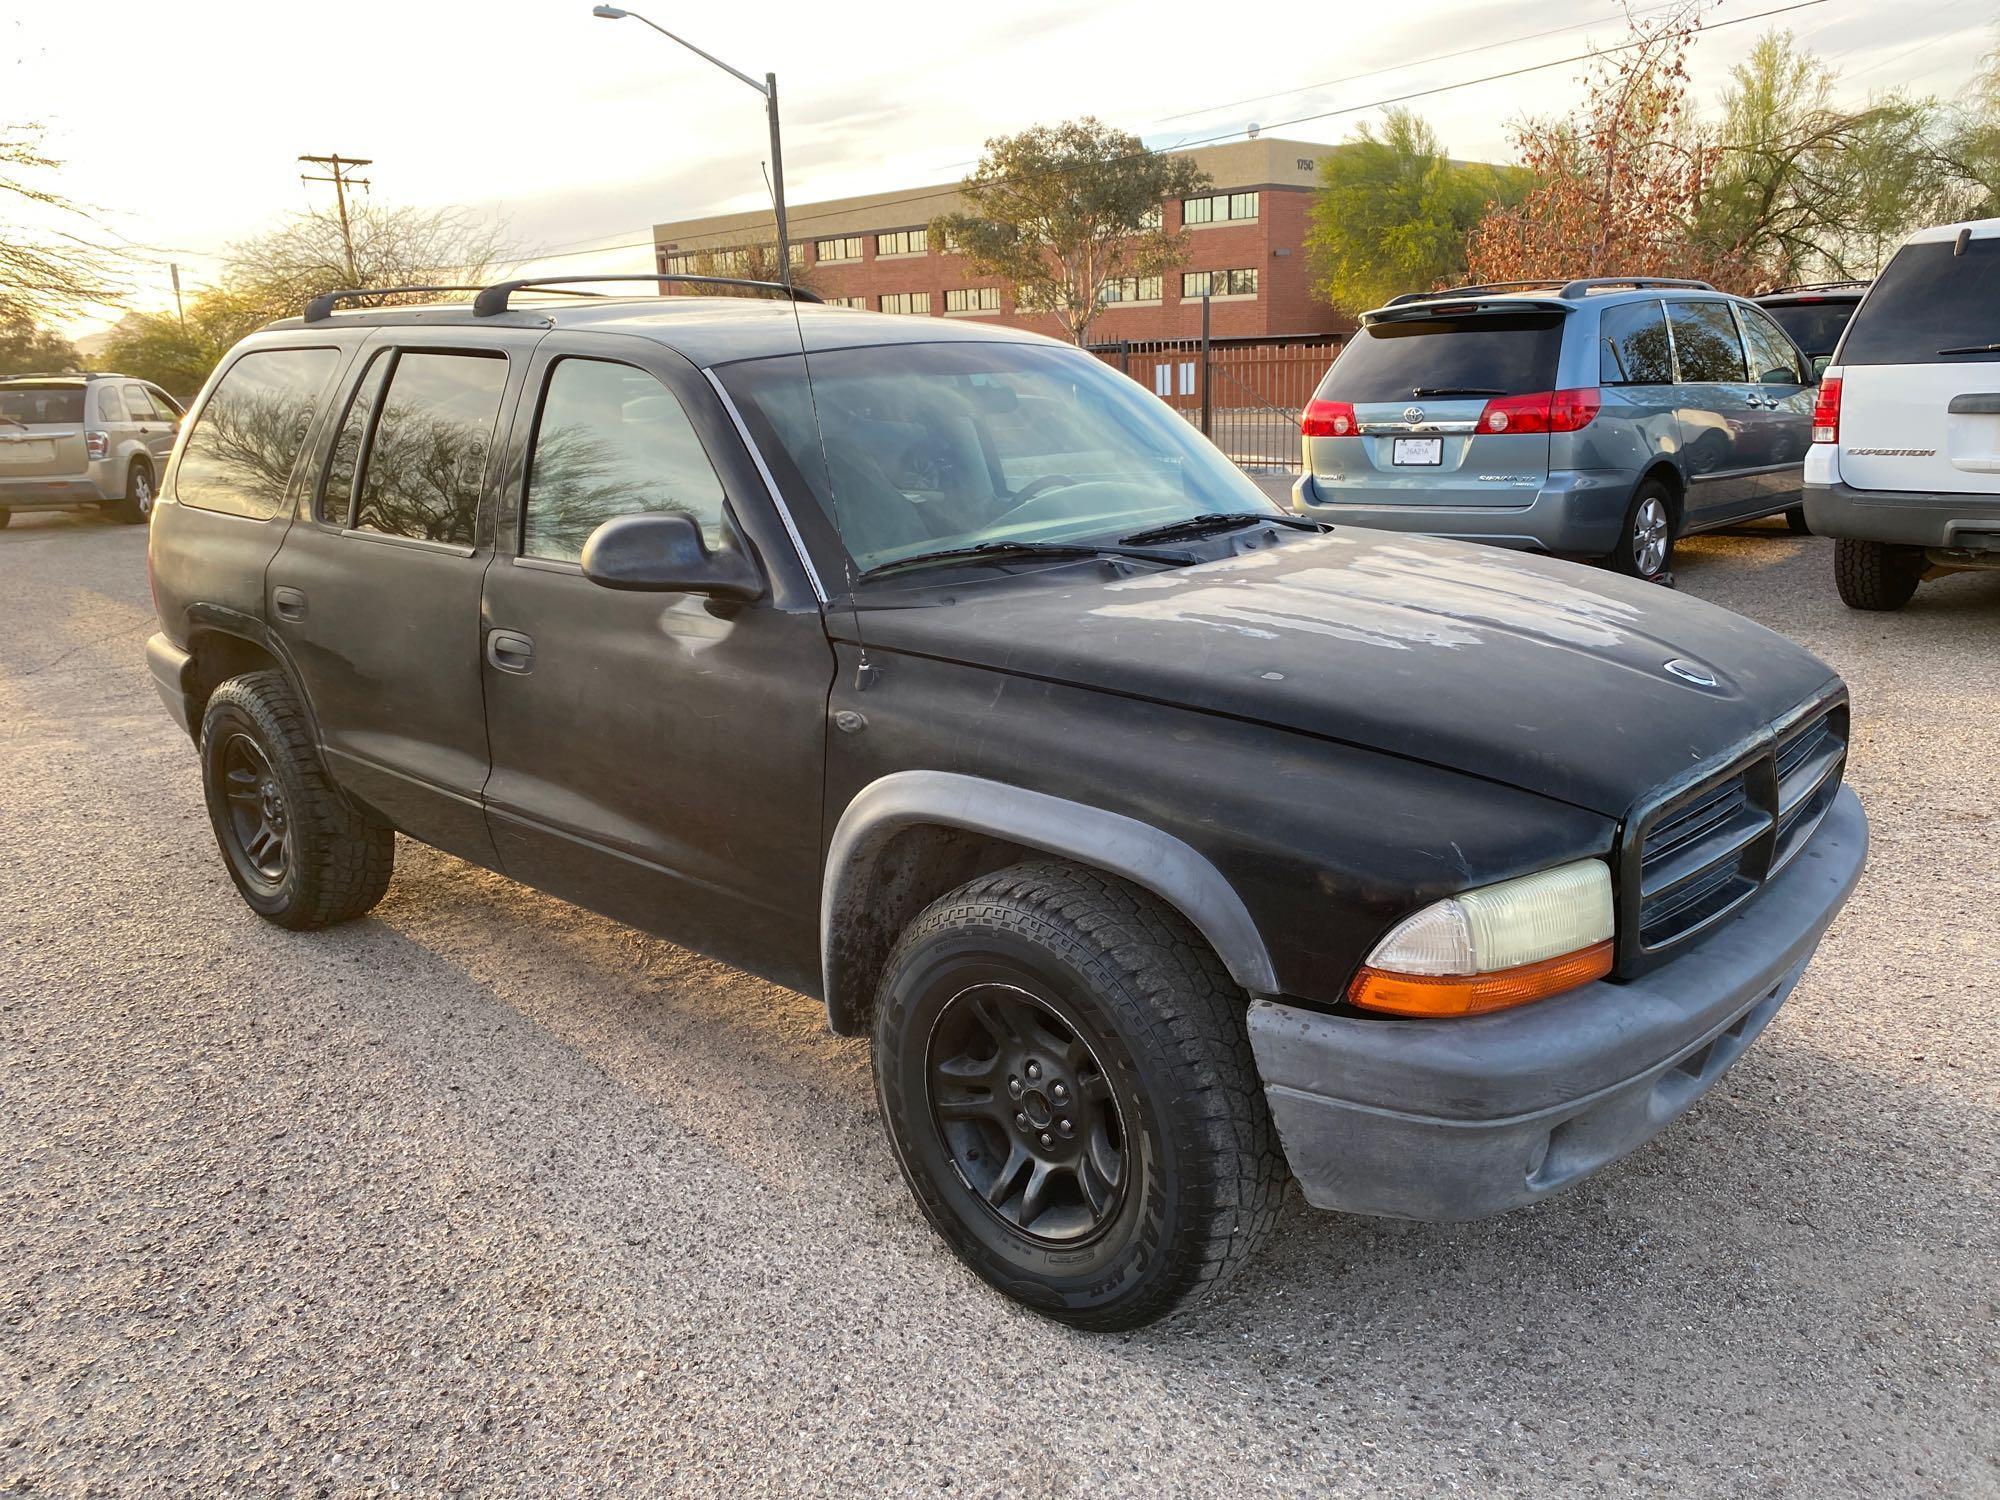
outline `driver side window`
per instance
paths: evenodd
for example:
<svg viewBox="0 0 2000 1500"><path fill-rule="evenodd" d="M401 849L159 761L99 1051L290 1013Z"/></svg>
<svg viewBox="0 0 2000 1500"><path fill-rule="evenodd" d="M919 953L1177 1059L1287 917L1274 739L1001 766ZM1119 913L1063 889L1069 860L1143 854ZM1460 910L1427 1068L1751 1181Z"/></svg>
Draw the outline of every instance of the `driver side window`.
<svg viewBox="0 0 2000 1500"><path fill-rule="evenodd" d="M576 563L590 534L607 519L630 514L667 512L687 515L698 524L711 548L721 543L724 490L681 403L655 376L634 367L601 359L564 358L553 365L547 377L531 453L524 508L521 551L524 556Z"/></svg>

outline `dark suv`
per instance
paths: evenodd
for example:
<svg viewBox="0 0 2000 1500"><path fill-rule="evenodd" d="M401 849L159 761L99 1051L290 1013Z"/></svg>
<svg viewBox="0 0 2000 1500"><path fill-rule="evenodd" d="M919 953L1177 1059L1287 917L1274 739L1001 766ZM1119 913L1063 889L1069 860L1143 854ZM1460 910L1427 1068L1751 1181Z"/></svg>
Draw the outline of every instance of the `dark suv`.
<svg viewBox="0 0 2000 1500"><path fill-rule="evenodd" d="M1083 352L1017 331L739 297L538 302L516 282L459 307L332 312L333 298L243 341L208 382L161 494L149 554L161 625L147 652L166 705L195 738L216 837L244 901L274 924L311 929L365 913L389 885L397 831L823 999L836 1032L872 1033L878 1098L893 1150L925 1214L979 1276L1050 1316L1101 1329L1139 1324L1219 1285L1271 1229L1289 1170L1319 1207L1438 1221L1530 1205L1635 1148L1712 1087L1780 1007L1861 871L1867 824L1842 777L1849 723L1843 684L1806 650L1720 609L1568 563L1434 539L1325 527L1278 509L1162 402Z"/></svg>

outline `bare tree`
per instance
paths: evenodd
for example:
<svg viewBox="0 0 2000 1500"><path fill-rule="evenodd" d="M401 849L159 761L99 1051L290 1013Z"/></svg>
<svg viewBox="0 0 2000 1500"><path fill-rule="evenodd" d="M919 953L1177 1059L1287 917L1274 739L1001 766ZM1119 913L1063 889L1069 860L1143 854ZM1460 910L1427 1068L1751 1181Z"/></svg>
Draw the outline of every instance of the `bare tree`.
<svg viewBox="0 0 2000 1500"><path fill-rule="evenodd" d="M122 290L110 253L83 231L90 218L88 210L59 193L49 180L62 164L43 150L44 127L34 123L0 126L0 306L34 320L44 320L115 300ZM76 230L30 228L3 210L24 208L37 218L77 225Z"/></svg>
<svg viewBox="0 0 2000 1500"><path fill-rule="evenodd" d="M330 210L299 213L276 228L230 245L223 259L223 280L232 292L265 308L267 317L294 315L311 296L336 288L411 285L482 284L521 259L523 252L506 238L504 226L460 209L380 208L373 205L349 209L347 231L353 242L352 277L341 219Z"/></svg>

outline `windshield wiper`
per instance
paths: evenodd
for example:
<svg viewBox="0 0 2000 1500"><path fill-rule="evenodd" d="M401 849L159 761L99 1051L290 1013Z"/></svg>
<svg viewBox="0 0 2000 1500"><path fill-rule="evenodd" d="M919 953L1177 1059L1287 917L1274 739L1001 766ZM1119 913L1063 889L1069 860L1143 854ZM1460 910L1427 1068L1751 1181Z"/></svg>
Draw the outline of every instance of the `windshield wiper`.
<svg viewBox="0 0 2000 1500"><path fill-rule="evenodd" d="M1428 387L1420 386L1412 389L1412 397L1428 398L1459 396L1495 396L1507 394L1502 390L1494 388L1470 387Z"/></svg>
<svg viewBox="0 0 2000 1500"><path fill-rule="evenodd" d="M2000 352L2000 343L1990 343L1981 345L1947 348L1937 351L1938 356L1947 356L1956 355Z"/></svg>
<svg viewBox="0 0 2000 1500"><path fill-rule="evenodd" d="M1316 532L1323 529L1321 523L1278 512L1222 512L1195 516L1119 538L1120 545L1136 545L1173 540L1190 539L1246 528L1252 525L1268 522Z"/></svg>
<svg viewBox="0 0 2000 1500"><path fill-rule="evenodd" d="M1191 564L1195 559L1185 554L1142 549L1119 544L1062 543L1022 541L992 541L905 556L864 570L857 577L863 581L889 573L915 567L1008 557L1064 559L1110 556L1173 564Z"/></svg>

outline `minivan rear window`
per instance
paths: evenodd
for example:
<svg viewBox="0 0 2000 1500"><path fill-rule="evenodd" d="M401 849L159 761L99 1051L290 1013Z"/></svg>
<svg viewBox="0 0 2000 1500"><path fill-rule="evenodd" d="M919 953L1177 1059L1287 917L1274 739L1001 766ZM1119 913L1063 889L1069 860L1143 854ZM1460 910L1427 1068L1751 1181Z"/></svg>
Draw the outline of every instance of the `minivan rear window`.
<svg viewBox="0 0 2000 1500"><path fill-rule="evenodd" d="M1353 336L1320 385L1318 397L1352 403L1402 401L1429 396L1533 393L1555 388L1564 313L1539 311L1388 320L1366 326Z"/></svg>
<svg viewBox="0 0 2000 1500"><path fill-rule="evenodd" d="M1952 363L2000 359L2000 317L2000 237L1967 240L1961 255L1951 239L1904 245L1877 280L1850 325L1835 360L1840 365Z"/></svg>
<svg viewBox="0 0 2000 1500"><path fill-rule="evenodd" d="M84 418L84 387L75 384L55 385L27 385L16 383L0 388L0 418L20 425L48 425L81 423Z"/></svg>

